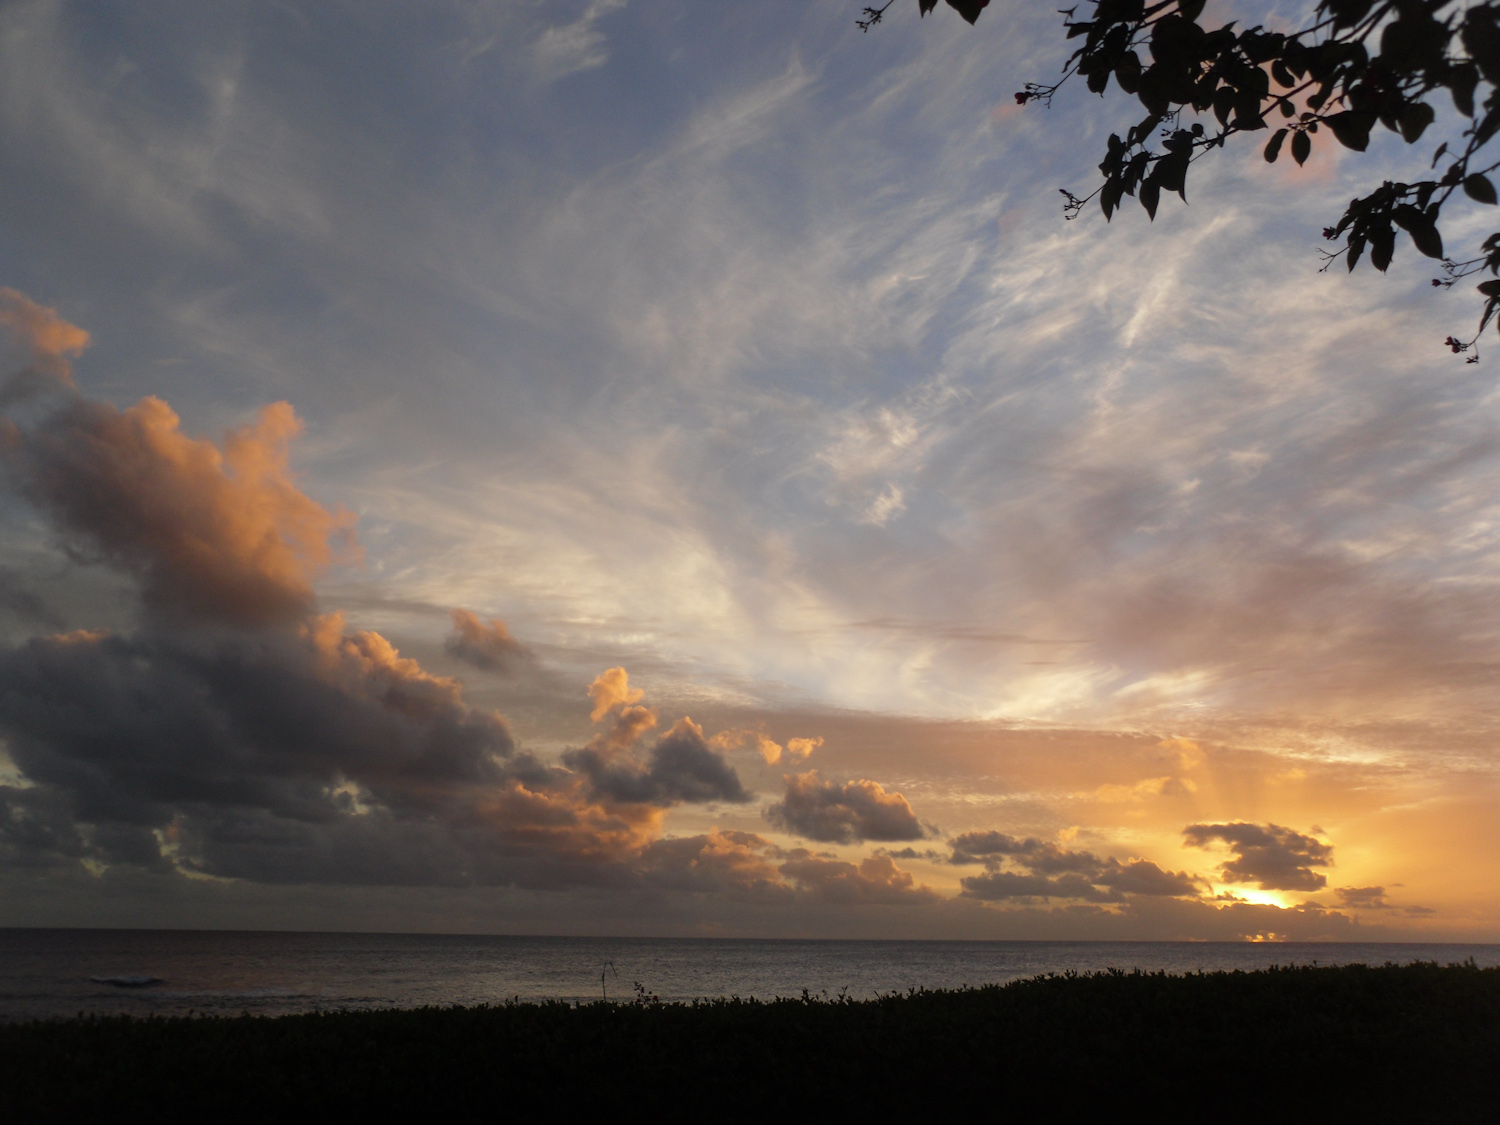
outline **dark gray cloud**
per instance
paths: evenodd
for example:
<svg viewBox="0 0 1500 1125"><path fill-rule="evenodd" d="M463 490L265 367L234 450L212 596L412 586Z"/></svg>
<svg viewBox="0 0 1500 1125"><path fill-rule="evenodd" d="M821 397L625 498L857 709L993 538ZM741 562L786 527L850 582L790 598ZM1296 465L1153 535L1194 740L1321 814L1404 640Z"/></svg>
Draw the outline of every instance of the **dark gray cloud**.
<svg viewBox="0 0 1500 1125"><path fill-rule="evenodd" d="M599 739L584 748L565 752L563 762L588 778L596 799L665 806L681 802L698 803L717 801L744 803L753 796L744 788L735 769L706 743L701 727L684 717L655 742L645 763L601 745Z"/></svg>
<svg viewBox="0 0 1500 1125"><path fill-rule="evenodd" d="M93 854L94 850L74 817L65 793L52 787L0 785L0 859L7 870L23 870L70 867Z"/></svg>
<svg viewBox="0 0 1500 1125"><path fill-rule="evenodd" d="M907 800L901 793L888 792L876 782L861 779L842 784L821 780L816 770L787 776L784 799L765 809L768 821L789 832L822 842L849 843L862 840L897 841L922 839L926 834Z"/></svg>
<svg viewBox="0 0 1500 1125"><path fill-rule="evenodd" d="M1121 894L1145 896L1175 897L1197 895L1201 889L1201 882L1183 872L1170 872L1149 861L1137 859L1121 864L1111 857L1092 881Z"/></svg>
<svg viewBox="0 0 1500 1125"><path fill-rule="evenodd" d="M952 848L951 863L961 865L977 863L993 857L1022 854L1031 848L1041 846L1041 842L1034 839L1021 840L997 831L978 831L961 834L950 841Z"/></svg>
<svg viewBox="0 0 1500 1125"><path fill-rule="evenodd" d="M323 618L300 631L206 636L74 634L36 639L0 655L0 732L28 786L0 786L8 815L0 820L2 845L13 862L32 866L62 860L178 869L255 881L460 885L478 882L546 886L614 880L655 828L652 809L602 809L584 792L579 777L518 751L502 717L464 704L456 682L429 675L374 633L346 634L337 618Z"/></svg>
<svg viewBox="0 0 1500 1125"><path fill-rule="evenodd" d="M1113 857L1101 858L1087 851L1071 851L1035 838L1019 839L997 831L963 833L950 841L953 849L949 862L958 865L983 863L989 870L985 874L961 879L964 896L993 901L1012 899L1059 898L1098 903L1124 901L1127 896L1160 897L1197 896L1202 883L1184 872L1170 872L1147 860L1135 859L1122 863ZM1003 869L1008 861L1014 869Z"/></svg>
<svg viewBox="0 0 1500 1125"><path fill-rule="evenodd" d="M1032 838L1018 839L1002 833L990 831L961 834L952 841L953 852L949 862L960 865L981 862L993 864L1005 857L1011 857L1029 869L1046 875L1098 873L1103 862L1091 853L1068 851L1053 843Z"/></svg>
<svg viewBox="0 0 1500 1125"><path fill-rule="evenodd" d="M445 650L450 654L482 670L510 673L535 660L532 653L523 645L512 637L503 621L496 619L485 622L472 612L461 608L455 608L451 612L454 630L445 643Z"/></svg>
<svg viewBox="0 0 1500 1125"><path fill-rule="evenodd" d="M1326 876L1311 869L1333 865L1332 847L1311 836L1274 824L1258 825L1244 822L1223 824L1193 824L1182 830L1187 843L1205 848L1216 842L1226 844L1236 856L1220 866L1223 881L1231 883L1252 882L1267 890L1316 891L1326 886Z"/></svg>
<svg viewBox="0 0 1500 1125"><path fill-rule="evenodd" d="M945 858L941 852L931 849L916 849L908 846L900 849L894 849L876 848L873 854L884 855L896 860L923 860L937 862L942 862Z"/></svg>
<svg viewBox="0 0 1500 1125"><path fill-rule="evenodd" d="M323 823L299 821L254 809L185 808L169 837L179 869L263 884L452 887L510 886L547 891L575 887L628 888L638 884L632 865L653 824L650 820L624 821L592 808L564 789L542 794L512 782L479 799L459 794L429 805L426 816L380 806L344 813Z"/></svg>
<svg viewBox="0 0 1500 1125"><path fill-rule="evenodd" d="M1335 893L1338 897L1342 907L1357 909L1376 909L1381 910L1392 909L1385 899L1386 890L1384 886L1369 886L1367 887L1351 887L1335 888Z"/></svg>
<svg viewBox="0 0 1500 1125"><path fill-rule="evenodd" d="M1367 886L1334 888L1341 908L1359 910L1396 911L1399 907L1387 901L1385 886ZM1409 917L1429 916L1438 913L1431 908L1419 905L1407 905L1399 908L1400 912Z"/></svg>
<svg viewBox="0 0 1500 1125"><path fill-rule="evenodd" d="M1079 899L1090 902L1118 902L1123 897L1118 893L1096 887L1086 878L1080 875L1065 875L1052 878L1037 874L1001 870L964 878L961 882L964 896L990 901L1041 898Z"/></svg>
<svg viewBox="0 0 1500 1125"><path fill-rule="evenodd" d="M345 635L337 619L302 634L224 637L193 642L167 636L123 637L86 632L34 639L0 657L0 721L13 759L30 780L66 787L86 819L161 825L180 801L260 808L295 819L322 820L336 812L323 790L349 780L402 805L420 805L437 787L500 783L507 775L516 746L501 716L465 706L454 682L427 675L372 633Z"/></svg>
<svg viewBox="0 0 1500 1125"><path fill-rule="evenodd" d="M49 603L29 588L27 576L12 568L0 568L0 609L28 622L55 629L63 628L64 619Z"/></svg>

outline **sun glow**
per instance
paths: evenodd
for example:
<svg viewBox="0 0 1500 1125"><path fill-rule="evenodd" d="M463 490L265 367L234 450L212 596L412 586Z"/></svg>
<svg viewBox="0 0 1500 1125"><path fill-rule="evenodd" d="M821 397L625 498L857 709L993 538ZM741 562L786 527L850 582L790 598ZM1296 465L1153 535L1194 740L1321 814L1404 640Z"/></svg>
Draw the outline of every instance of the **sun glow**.
<svg viewBox="0 0 1500 1125"><path fill-rule="evenodd" d="M1285 909L1291 905L1280 892L1246 887L1242 885L1226 885L1214 884L1212 893L1227 900L1231 899L1255 905L1262 905Z"/></svg>

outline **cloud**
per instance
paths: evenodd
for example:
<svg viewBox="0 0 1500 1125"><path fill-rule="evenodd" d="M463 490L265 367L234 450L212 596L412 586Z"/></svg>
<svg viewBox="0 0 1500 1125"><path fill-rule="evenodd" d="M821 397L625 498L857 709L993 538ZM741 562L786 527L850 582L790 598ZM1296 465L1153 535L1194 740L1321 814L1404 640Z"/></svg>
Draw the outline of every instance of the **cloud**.
<svg viewBox="0 0 1500 1125"><path fill-rule="evenodd" d="M1040 846L1040 842L1034 839L1023 841L1004 833L990 830L970 832L961 834L950 841L953 850L950 862L954 864L969 864L979 862L991 857L1021 854L1032 847Z"/></svg>
<svg viewBox="0 0 1500 1125"><path fill-rule="evenodd" d="M90 333L68 322L53 309L39 305L12 288L0 286L0 323L20 339L38 362L60 365L59 375L71 380L71 374L66 367L66 357L79 355L90 345Z"/></svg>
<svg viewBox="0 0 1500 1125"><path fill-rule="evenodd" d="M606 722L606 729L595 735L581 753L586 753L596 769L601 769L620 754L631 749L646 732L658 724L658 716L654 710L640 704L644 694L641 690L629 688L628 674L623 667L614 667L598 675L590 684L587 693L592 701L591 720L596 723Z"/></svg>
<svg viewBox="0 0 1500 1125"><path fill-rule="evenodd" d="M790 762L803 762L825 742L822 737L805 738L797 737L790 738L784 746L771 739L761 731L747 728L738 728L717 733L710 740L711 746L721 750L731 750L753 747L761 756L767 765L776 765L784 759Z"/></svg>
<svg viewBox="0 0 1500 1125"><path fill-rule="evenodd" d="M1161 940L1164 934L1178 940L1244 941L1302 941L1332 938L1345 941L1378 940L1387 935L1375 927L1362 926L1348 915L1309 902L1286 908L1240 901L1159 897L1129 899L1122 903L1110 905L1080 903L1072 906L1030 907L1008 907L1010 918L1031 922L1030 932L1039 937L1059 937L1082 929L1103 939L1130 940Z"/></svg>
<svg viewBox="0 0 1500 1125"><path fill-rule="evenodd" d="M34 639L0 656L4 701L0 719L14 758L30 780L68 787L84 819L163 823L178 800L259 807L294 817L318 819L335 808L324 789L344 777L402 804L418 803L438 787L499 782L515 769L501 764L516 751L509 729L497 713L467 708L456 681L430 675L373 632L346 633L337 614L313 619L296 633L203 639L153 635L127 637L85 631Z"/></svg>
<svg viewBox="0 0 1500 1125"><path fill-rule="evenodd" d="M445 643L445 651L481 669L508 673L533 660L530 650L512 637L503 621L493 618L487 623L481 621L476 614L466 609L456 608L451 611L454 630Z"/></svg>
<svg viewBox="0 0 1500 1125"><path fill-rule="evenodd" d="M1399 908L1386 900L1386 888L1382 886L1334 888L1341 908L1360 910L1395 910ZM1399 907L1401 913L1409 917L1431 916L1438 912L1431 908L1419 905Z"/></svg>
<svg viewBox="0 0 1500 1125"><path fill-rule="evenodd" d="M824 737L818 736L811 738L803 738L795 737L788 740L785 747L785 756L790 761L799 762L804 761L823 745ZM777 764L773 761L768 760L768 764Z"/></svg>
<svg viewBox="0 0 1500 1125"><path fill-rule="evenodd" d="M1121 902L1128 896L1161 897L1196 897L1201 891L1200 882L1184 872L1170 872L1147 860L1135 859L1123 864L1111 857L1104 860L1090 857L1092 870L1049 877L1034 868L1028 871L992 870L982 875L961 879L962 895L983 900L1046 898L1075 899L1091 902Z"/></svg>
<svg viewBox="0 0 1500 1125"><path fill-rule="evenodd" d="M457 682L429 674L374 632L347 632L336 614L310 620L296 632L213 637L73 635L38 638L0 656L0 729L24 778L83 827L98 862L138 862L143 833L176 833L173 853L182 868L204 874L271 881L402 882L508 881L522 878L521 868L625 859L653 833L660 817L651 810L603 810L587 800L574 777L518 751L500 715L465 705ZM108 843L110 831L136 841L136 856ZM38 801L30 788L11 799Z"/></svg>
<svg viewBox="0 0 1500 1125"><path fill-rule="evenodd" d="M0 388L0 409L51 384L73 385L72 369L67 357L80 355L90 344L90 333L64 320L54 309L41 306L15 290L0 286L0 326L7 328L28 352L31 362Z"/></svg>
<svg viewBox="0 0 1500 1125"><path fill-rule="evenodd" d="M953 852L950 862L961 865L979 862L993 864L1001 857L1012 857L1029 868L1049 874L1067 873L1092 873L1099 870L1102 861L1091 853L1070 851L1061 848L1056 844L1034 838L1019 839L997 831L963 833L951 841Z"/></svg>
<svg viewBox="0 0 1500 1125"><path fill-rule="evenodd" d="M681 802L700 803L718 801L742 803L751 799L732 766L709 746L700 727L685 716L655 742L645 763L622 754L604 738L597 738L584 748L564 752L563 763L587 776L597 798L610 801L666 806Z"/></svg>
<svg viewBox="0 0 1500 1125"><path fill-rule="evenodd" d="M924 860L936 862L943 862L944 856L940 852L930 849L919 850L908 846L900 849L894 849L876 848L874 854L885 855L897 860Z"/></svg>
<svg viewBox="0 0 1500 1125"><path fill-rule="evenodd" d="M1373 909L1382 910L1392 908L1385 900L1385 886L1369 886L1367 887L1351 887L1335 888L1335 894L1339 897L1341 907L1357 909Z"/></svg>
<svg viewBox="0 0 1500 1125"><path fill-rule="evenodd" d="M694 119L550 99L508 99L517 137L585 136L592 123L614 142L532 154L549 173L515 179L516 208L493 209L483 188L463 196L470 121L449 116L451 86L412 87L428 160L389 168L390 196L336 190L391 154L357 144L371 99L341 97L363 73L328 67L322 116L287 114L290 96L248 66L230 106L190 122L126 83L111 87L51 6L9 10L14 165L55 193L50 230L95 207L118 229L163 200L269 271L273 263L374 264L399 287L419 273L431 308L485 308L478 320L523 346L502 305L584 327L556 339L632 340L652 332L679 349L652 376L729 370L711 403L670 396L683 424L666 426L616 348L609 373L572 351L554 357L600 395L587 440L611 434L600 460L683 472L686 483L657 506L632 470L592 492L600 507L661 512L651 543L689 544L737 573L711 594L745 598L747 614L724 625L716 599L629 595L631 625L656 617L698 666L800 682L829 701L952 715L990 705L1027 716L1140 712L1163 700L1247 712L1292 701L1324 707L1413 699L1401 686L1436 687L1443 705L1481 696L1495 628L1472 528L1488 526L1492 465L1473 460L1492 421L1479 380L1462 371L1436 396L1409 372L1427 369L1418 317L1444 317L1441 307L1283 270L1290 223L1315 233L1323 196L1258 211L1253 184L1217 183L1219 206L1175 212L1171 225L1064 226L1043 216L1056 162L1092 174L1034 118L1015 119L1002 168L966 75L982 60L978 42L925 43L894 67L870 68L820 52L819 74L747 92L795 44L709 19L695 29L731 38L742 65L676 76L696 89ZM834 414L898 412L913 381L936 369L959 408L923 420L922 456L868 475L871 490L895 480L908 507L889 534L836 535L768 482L807 475ZM796 657L775 623L804 601L836 622L885 606L917 627L875 638L867 661ZM584 512L528 511L529 578L547 580L564 542L597 561L569 590L602 589L620 605L621 565L657 566L587 539ZM1015 631L1075 641L1049 676L942 636L945 624L1003 608ZM548 73L600 58L598 9L573 3L545 38L515 37ZM184 80L228 49L212 21L170 59L139 38L124 55ZM785 352L832 346L889 376L873 384L816 363L790 375ZM750 159L719 167L673 136L751 135ZM1028 14L1002 47L1018 66L1056 27ZM544 446L583 426L571 413L519 419ZM418 330L420 314L395 318L370 290L355 287L343 307ZM745 542L771 531L796 565L793 583ZM853 208L839 188L855 164L882 186ZM462 392L412 404L414 410L481 416ZM497 469L469 485L467 498L525 490ZM226 334L265 314L225 301L212 320ZM420 196L429 224L390 224L392 203ZM367 43L401 58L420 20ZM400 368L407 357L375 357L399 333L372 330L366 356ZM310 310L277 308L276 321L324 332ZM483 333L455 329L452 350L470 355ZM456 264L433 290L426 264L445 255ZM1017 225L997 243L992 198ZM437 524L436 503L409 518L424 530ZM1394 505L1381 480L1421 494ZM1233 286L1221 283L1225 260L1245 263ZM739 465L733 478L694 468ZM167 291L198 313L209 304Z"/></svg>
<svg viewBox="0 0 1500 1125"><path fill-rule="evenodd" d="M532 45L533 65L538 81L549 82L573 73L603 65L609 57L604 34L595 25L600 18L612 11L625 6L625 0L592 0L579 19L569 24L547 28Z"/></svg>
<svg viewBox="0 0 1500 1125"><path fill-rule="evenodd" d="M823 900L842 905L924 905L938 900L937 894L926 886L916 884L914 876L900 869L888 855L872 855L856 864L816 856L804 849L795 849L779 869L782 874L795 881L800 888Z"/></svg>
<svg viewBox="0 0 1500 1125"><path fill-rule="evenodd" d="M747 728L737 728L716 733L709 741L713 748L723 751L730 751L753 747L768 765L775 764L781 760L784 750L783 746L766 736L763 732Z"/></svg>
<svg viewBox="0 0 1500 1125"><path fill-rule="evenodd" d="M655 743L646 767L617 760L601 770L572 772L520 751L500 714L466 704L458 681L429 673L375 632L347 629L337 613L307 618L297 627L226 632L158 629L129 637L88 630L36 639L0 654L0 729L25 785L0 787L10 817L0 824L1 847L32 865L66 859L103 865L126 864L264 882L439 885L510 884L541 888L585 884L630 886L645 872L668 883L669 849L644 853L661 832L663 807L680 801L749 800L732 769L708 749L697 726L684 718ZM731 885L728 866L769 880L775 873L729 854L750 839L727 836L700 859Z"/></svg>
<svg viewBox="0 0 1500 1125"><path fill-rule="evenodd" d="M1173 736L1157 742L1158 748L1168 753L1174 761L1178 769L1184 771L1193 769L1203 764L1204 756L1202 748L1196 741L1178 736Z"/></svg>
<svg viewBox="0 0 1500 1125"><path fill-rule="evenodd" d="M786 788L783 800L768 807L765 812L767 819L787 831L818 841L848 843L861 840L894 841L922 839L926 834L907 800L899 793L889 793L877 782L861 779L842 784L822 781L816 770L785 777Z"/></svg>
<svg viewBox="0 0 1500 1125"><path fill-rule="evenodd" d="M1095 887L1089 880L1080 875L1067 875L1051 878L1038 874L1007 871L993 871L982 875L967 877L961 881L962 895L986 901L1044 898L1080 899L1091 902L1111 902L1120 900L1121 895Z"/></svg>
<svg viewBox="0 0 1500 1125"><path fill-rule="evenodd" d="M588 694L594 704L590 718L596 723L612 711L622 710L629 705L637 704L644 696L643 690L629 688L627 671L622 667L613 667L598 675L590 685Z"/></svg>
<svg viewBox="0 0 1500 1125"><path fill-rule="evenodd" d="M1102 858L1089 852L1066 850L1053 843L1034 838L1020 839L995 831L963 833L951 841L953 851L949 863L961 865L984 863L989 870L984 874L961 879L962 895L989 901L1009 899L1060 898L1099 903L1124 901L1127 896L1162 897L1199 896L1202 882L1184 872L1165 871L1152 861L1136 858L1122 863L1114 857ZM1022 870L1002 869L1007 861Z"/></svg>
<svg viewBox="0 0 1500 1125"><path fill-rule="evenodd" d="M659 115L584 99L575 118L560 99L497 98L508 136L552 139L490 167L473 164L475 122L442 117L456 90L443 81L410 84L417 148L376 127L378 99L348 97L370 68L324 59L287 85L245 66L230 105L214 96L236 43L210 20L163 47L145 35L121 46L152 83L104 85L108 65L53 4L7 9L9 174L55 199L13 213L34 246L64 235L69 255L38 253L27 275L73 268L137 357L194 354L183 328L211 327L223 375L167 399L191 420L227 378L240 398L300 372L333 380L318 358L340 350L367 394L392 394L406 445L350 419L348 503L403 525L410 552L382 540L393 593L446 566L479 590L501 578L565 604L579 644L640 670L615 643L674 658L684 680L729 672L755 692L776 680L824 702L925 714L1100 715L1102 725L1204 733L1216 717L1377 702L1420 729L1434 711L1486 696L1494 644L1492 464L1462 458L1493 424L1492 383L1418 354L1447 331L1420 324L1401 282L1376 277L1385 295L1290 268L1270 273L1260 247L1285 255L1288 242L1242 207L1254 194L1228 183L1225 207L1177 209L1170 224L1063 225L1044 213L1074 154L1047 144L1045 122L1014 120L1000 163L961 78L985 59L970 42L857 76L834 53L772 110L741 119L721 108L798 44L729 27L736 65L705 73L657 68L694 92ZM907 511L884 532L832 522L807 468L838 434L828 419L901 408L915 373L939 372L959 409L918 415L920 455L871 468L865 487L900 486ZM683 106L700 107L694 135L752 137L719 167L666 150ZM648 379L712 392L648 395L618 340L656 330L672 350ZM484 436L422 505L378 485L467 452L457 433ZM498 354L532 383L545 368L554 413L488 410L508 395ZM423 22L401 18L362 38L361 60L407 58ZM424 383L444 392L411 395L401 337L427 328L442 328ZM164 253L186 267L155 279L148 307L109 286ZM1055 16L1017 16L1011 59L1056 36ZM1051 645L954 639L947 625L999 625ZM334 280L325 300L287 300L286 270ZM1129 721L1161 698L1193 707L1181 723ZM850 636L843 624L879 612L909 623ZM452 556L435 531L455 516L473 539ZM423 198L423 223L391 223L392 203ZM178 230L212 230L213 255L196 258ZM156 95L162 83L204 98L200 114ZM355 403L354 378L335 393L323 382L308 402ZM1010 236L971 202L1003 197ZM903 777L851 758L841 776ZM274 20L250 27L254 43L284 43ZM850 200L851 160L876 189ZM463 385L463 366L477 355L484 394ZM590 479L589 488L542 474L561 464ZM960 802L928 813L990 822ZM230 262L233 299L208 300ZM536 316L523 330L499 306L507 301ZM578 1L544 15L565 24L585 10ZM1401 688L1437 683L1436 706ZM623 531L607 540L599 514L613 511ZM1234 220L1203 239L1201 215ZM455 587L443 604L489 604ZM573 434L598 460L570 462ZM1039 673L1006 657L1058 659ZM1222 284L1227 260L1244 264L1234 285Z"/></svg>
<svg viewBox="0 0 1500 1125"><path fill-rule="evenodd" d="M272 883L643 887L695 894L803 896L840 904L920 904L939 897L883 853L852 863L800 849L785 852L758 835L719 829L689 837L662 837L666 809L678 804L751 799L721 748L753 745L767 761L806 758L823 739L791 738L784 748L751 728L735 728L711 739L687 716L642 749L659 718L622 666L605 670L587 688L596 735L553 766L520 749L499 713L468 705L458 681L429 672L377 632L349 628L340 613L316 614L311 580L349 537L351 518L314 502L292 482L287 451L300 426L289 405L276 404L219 443L187 437L167 403L150 397L123 411L75 396L37 423L7 429L6 459L16 482L57 525L139 580L148 615L134 636L89 629L37 638L0 654L0 727L24 785L0 785L0 849L18 866L93 865ZM978 831L954 838L952 863L983 863L987 872L963 880L963 896L990 901L1054 899L1097 905L1194 896L1198 881L1139 858L1122 862L1032 838ZM787 776L785 795L766 815L786 829L820 841L917 840L926 835L905 797L869 780L826 782L814 771ZM498 666L526 655L501 622L456 609L449 651L476 664ZM1252 826L1190 827L1209 836Z"/></svg>
<svg viewBox="0 0 1500 1125"><path fill-rule="evenodd" d="M1154 797L1173 797L1188 796L1197 790L1193 780L1164 776L1155 778L1144 779L1131 785L1107 784L1097 787L1092 794L1095 799L1110 803L1131 802Z"/></svg>
<svg viewBox="0 0 1500 1125"><path fill-rule="evenodd" d="M24 783L0 786L0 850L20 867L85 862L101 867L123 865L261 882L410 885L631 886L640 879L635 864L662 829L662 808L623 796L600 800L588 779L520 751L500 714L465 704L459 682L429 673L375 632L347 630L338 615L324 615L293 629L202 633L156 631L131 637L84 631L35 639L0 655L0 729ZM652 799L700 798L703 788L730 789L722 777L685 767L667 750L649 781ZM645 866L660 874L665 861L655 852Z"/></svg>
<svg viewBox="0 0 1500 1125"><path fill-rule="evenodd" d="M75 819L65 793L52 787L33 785L28 786L0 785L0 858L8 870L32 870L72 866L92 856L93 849Z"/></svg>
<svg viewBox="0 0 1500 1125"><path fill-rule="evenodd" d="M721 893L784 894L790 890L782 880L773 860L784 855L774 844L753 833L715 828L706 834L657 840L643 850L636 865L646 885L699 894Z"/></svg>
<svg viewBox="0 0 1500 1125"><path fill-rule="evenodd" d="M14 568L0 567L0 608L20 618L55 628L60 628L64 622L56 609L45 600L27 587L27 576Z"/></svg>
<svg viewBox="0 0 1500 1125"><path fill-rule="evenodd" d="M1224 824L1193 824L1183 830L1186 843L1205 849L1215 842L1222 842L1234 852L1235 858L1220 866L1221 878L1228 883L1252 882L1267 890L1315 891L1326 886L1327 878L1311 868L1332 866L1332 847L1315 838L1275 824L1258 825L1243 822Z"/></svg>
<svg viewBox="0 0 1500 1125"><path fill-rule="evenodd" d="M1200 881L1182 872L1167 872L1156 864L1142 859L1134 859L1122 864L1117 862L1111 857L1100 872L1093 878L1093 882L1122 894L1146 896L1192 896L1201 892Z"/></svg>
<svg viewBox="0 0 1500 1125"><path fill-rule="evenodd" d="M594 678L587 692L593 703L591 719L606 726L582 748L565 751L562 762L587 778L597 799L665 807L681 802L700 803L718 801L742 803L751 798L731 764L714 748L724 743L705 740L701 726L684 716L656 741L643 762L633 750L644 734L658 723L657 712L641 704L643 691L629 687L628 672L622 667L613 667Z"/></svg>
<svg viewBox="0 0 1500 1125"><path fill-rule="evenodd" d="M4 461L20 491L75 540L98 551L141 581L146 606L158 614L238 626L294 622L314 608L311 578L330 563L353 556L352 513L329 510L299 491L289 473L287 449L302 425L285 402L265 407L254 424L228 432L221 445L182 434L178 415L161 399L149 397L122 411L104 403L76 398L30 429L11 425L3 449Z"/></svg>

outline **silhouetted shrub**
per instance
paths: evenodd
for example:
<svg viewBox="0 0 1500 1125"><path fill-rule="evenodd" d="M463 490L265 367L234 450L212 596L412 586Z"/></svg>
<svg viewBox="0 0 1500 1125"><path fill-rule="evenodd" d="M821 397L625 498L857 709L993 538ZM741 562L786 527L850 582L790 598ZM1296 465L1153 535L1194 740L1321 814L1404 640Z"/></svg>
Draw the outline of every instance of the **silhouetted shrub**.
<svg viewBox="0 0 1500 1125"><path fill-rule="evenodd" d="M924 1120L956 1108L980 1109L987 1118L1037 1120L1132 1108L1162 1120L1281 1120L1323 1114L1338 1120L1493 1120L1500 1083L1500 970L1415 963L1407 966L1274 969L1250 973L1049 975L1002 986L884 996L873 1000L708 1000L691 1004L551 1003L249 1018L91 1018L0 1027L0 1090L14 1120L101 1119L199 1115L221 1121L295 1112L334 1116L564 1114L595 1113L745 1119L768 1114L918 1116Z"/></svg>

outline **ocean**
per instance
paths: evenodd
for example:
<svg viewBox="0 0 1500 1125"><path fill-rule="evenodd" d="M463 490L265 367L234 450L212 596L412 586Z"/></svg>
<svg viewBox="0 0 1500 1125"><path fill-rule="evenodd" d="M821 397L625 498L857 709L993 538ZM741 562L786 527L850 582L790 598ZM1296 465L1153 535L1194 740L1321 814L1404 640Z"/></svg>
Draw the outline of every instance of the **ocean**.
<svg viewBox="0 0 1500 1125"><path fill-rule="evenodd" d="M1043 974L1116 968L1178 973L1301 964L1456 962L1472 959L1481 966L1500 966L1500 945L1355 943L1015 942L597 938L190 931L0 929L0 1020L13 1021L92 1014L175 1015L188 1013L268 1016L302 1012L552 1000L583 1003L603 998L632 1000L640 989L667 1002L730 996L762 998L811 994L864 999L891 992L985 985Z"/></svg>

